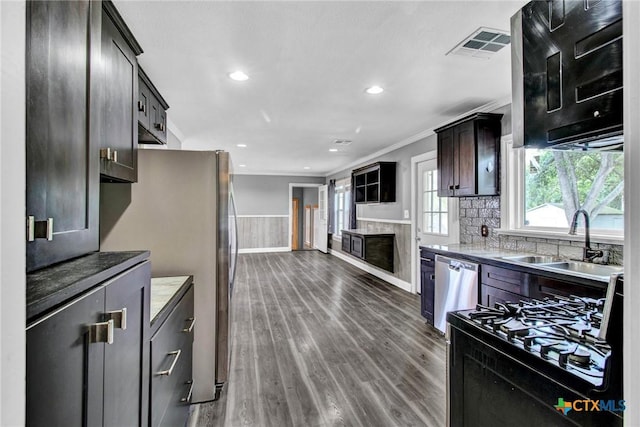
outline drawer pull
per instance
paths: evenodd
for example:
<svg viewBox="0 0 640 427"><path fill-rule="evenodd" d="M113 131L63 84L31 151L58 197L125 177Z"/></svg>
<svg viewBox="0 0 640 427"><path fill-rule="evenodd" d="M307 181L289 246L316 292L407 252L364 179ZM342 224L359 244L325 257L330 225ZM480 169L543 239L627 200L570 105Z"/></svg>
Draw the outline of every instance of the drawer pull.
<svg viewBox="0 0 640 427"><path fill-rule="evenodd" d="M114 339L114 324L113 320L107 320L109 321L97 323L89 325L89 343L103 343L112 344Z"/></svg>
<svg viewBox="0 0 640 427"><path fill-rule="evenodd" d="M172 355L175 356L175 357L169 369L167 370L157 372L156 375L163 376L170 376L172 373L176 365L181 354L181 350L175 350L177 351L172 351L166 354L170 356Z"/></svg>
<svg viewBox="0 0 640 427"><path fill-rule="evenodd" d="M192 395L194 384L192 380L185 382L188 384L190 384L189 390L187 396L180 399L180 402L185 403L190 403L192 396Z"/></svg>
<svg viewBox="0 0 640 427"><path fill-rule="evenodd" d="M113 320L115 328L120 328L118 329L126 330L127 320L127 309L125 308L120 309L122 310L112 311L105 313L106 320Z"/></svg>
<svg viewBox="0 0 640 427"><path fill-rule="evenodd" d="M182 332L188 333L192 332L193 329L196 321L196 318L195 317L186 319L187 321L191 321L191 322L188 328L186 328L182 329Z"/></svg>

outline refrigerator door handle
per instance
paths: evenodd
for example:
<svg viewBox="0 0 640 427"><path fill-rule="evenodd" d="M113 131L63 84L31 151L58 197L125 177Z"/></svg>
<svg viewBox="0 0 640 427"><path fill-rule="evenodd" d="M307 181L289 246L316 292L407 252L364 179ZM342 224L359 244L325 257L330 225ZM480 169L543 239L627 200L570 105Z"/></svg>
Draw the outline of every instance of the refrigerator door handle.
<svg viewBox="0 0 640 427"><path fill-rule="evenodd" d="M233 266L233 271L232 276L230 279L231 291L233 291L233 286L235 281L237 262L239 245L238 242L237 212L232 187L230 193L230 197L231 205L233 210L234 230L234 247L232 264ZM232 296L232 292L229 297L230 299Z"/></svg>

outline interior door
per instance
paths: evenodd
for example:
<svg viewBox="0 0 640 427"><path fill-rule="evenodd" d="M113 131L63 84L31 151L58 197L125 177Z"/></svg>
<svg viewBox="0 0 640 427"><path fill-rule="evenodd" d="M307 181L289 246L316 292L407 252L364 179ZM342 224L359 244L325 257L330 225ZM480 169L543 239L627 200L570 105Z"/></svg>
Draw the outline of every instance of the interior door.
<svg viewBox="0 0 640 427"><path fill-rule="evenodd" d="M318 220L314 225L314 247L322 252L327 253L328 251L328 229L327 225L328 211L328 185L323 185L318 187Z"/></svg>
<svg viewBox="0 0 640 427"><path fill-rule="evenodd" d="M415 239L419 255L419 245L445 245L458 242L459 238L459 225L458 198L438 197L438 178L437 159L430 159L417 164L417 208L416 217L417 223ZM420 263L417 263L418 277L420 277Z"/></svg>
<svg viewBox="0 0 640 427"><path fill-rule="evenodd" d="M292 222L292 233L291 246L292 250L299 250L299 222L298 218L299 210L299 198L292 198L292 210L291 214Z"/></svg>

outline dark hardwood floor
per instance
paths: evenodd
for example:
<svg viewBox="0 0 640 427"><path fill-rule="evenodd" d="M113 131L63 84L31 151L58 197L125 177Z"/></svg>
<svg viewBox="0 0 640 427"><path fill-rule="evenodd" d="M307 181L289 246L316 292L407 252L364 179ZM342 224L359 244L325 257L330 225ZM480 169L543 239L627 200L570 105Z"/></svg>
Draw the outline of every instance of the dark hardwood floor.
<svg viewBox="0 0 640 427"><path fill-rule="evenodd" d="M419 297L403 291L332 256L313 251L298 251L286 253L240 255L233 305L231 372L220 401L200 405L198 426L329 426L337 425L360 426L443 426L445 422L445 340L420 317Z"/></svg>

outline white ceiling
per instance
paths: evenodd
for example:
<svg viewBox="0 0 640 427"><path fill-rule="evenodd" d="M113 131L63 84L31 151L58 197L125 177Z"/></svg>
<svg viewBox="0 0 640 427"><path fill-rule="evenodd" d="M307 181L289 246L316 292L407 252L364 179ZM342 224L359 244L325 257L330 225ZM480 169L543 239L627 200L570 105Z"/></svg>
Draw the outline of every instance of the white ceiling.
<svg viewBox="0 0 640 427"><path fill-rule="evenodd" d="M320 175L346 167L359 159L395 144L414 140L416 136L479 106L510 96L510 48L503 48L490 61L444 54L479 27L489 27L509 31L510 16L524 5L525 1L424 1L420 2L366 1L265 1L255 2L233 1L118 1L114 3L144 49L139 62L170 105L168 113L174 132L182 138L184 149L223 149L231 152L237 173ZM228 73L242 68L251 78L239 83L228 78ZM338 138L354 140L352 144L336 153L328 152ZM367 95L364 90L375 83L386 89L380 96ZM236 144L246 144L248 148L238 148Z"/></svg>

